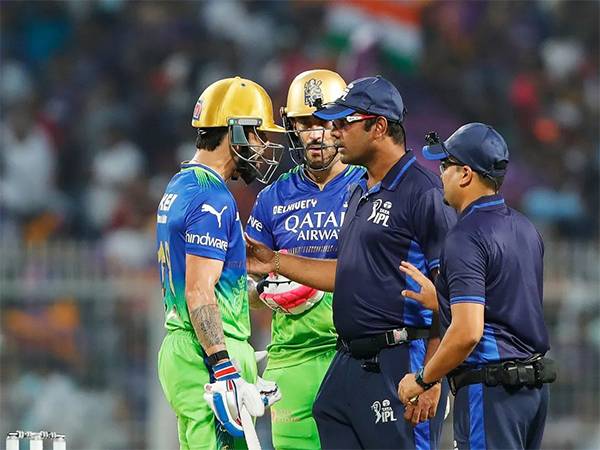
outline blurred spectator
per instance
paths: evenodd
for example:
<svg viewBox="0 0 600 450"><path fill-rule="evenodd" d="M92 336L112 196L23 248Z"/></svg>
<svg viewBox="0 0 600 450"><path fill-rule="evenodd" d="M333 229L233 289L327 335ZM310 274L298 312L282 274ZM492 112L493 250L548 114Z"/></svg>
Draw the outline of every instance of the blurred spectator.
<svg viewBox="0 0 600 450"><path fill-rule="evenodd" d="M33 99L28 98L7 106L3 120L0 124L0 167L2 167L2 176L0 180L0 197L1 205L6 211L8 215L21 221L25 222L46 211L59 212L61 200L56 185L55 175L56 171L56 154L48 134L36 119L36 111Z"/></svg>
<svg viewBox="0 0 600 450"><path fill-rule="evenodd" d="M397 81L407 98L409 130L433 129L438 123L450 128L472 120L487 121L508 135L514 163L513 189L507 186L509 199L532 215L534 219L557 235L571 235L575 223L579 239L597 237L596 215L589 208L599 184L589 175L597 147L600 91L598 37L597 2L492 2L372 3L230 2L179 3L106 1L82 5L48 2L38 9L27 3L7 3L3 35L2 56L19 62L5 65L0 90L4 104L39 86L36 108L46 116L44 126L51 134L56 150L31 127L31 140L41 163L35 170L21 159L20 170L6 168L10 208L36 212L55 203L40 200L34 190L68 187L70 193L87 192L86 196L73 195L70 201L80 202L60 227L65 233L79 232L83 237L96 236L111 223L120 189L134 178L162 180L176 169L175 152L195 137L188 123L196 95L215 79L239 74L265 83L275 101L275 111L284 102L288 81L299 72L315 66L338 68L350 79L379 72ZM15 204L14 191L21 191L23 167L41 172L27 199ZM408 132L409 145L416 149L423 143L420 135ZM553 196L568 204L564 211L554 213ZM37 38L20 39L34 28ZM591 180L592 185L583 187L583 180ZM61 165L56 173L57 157Z"/></svg>
<svg viewBox="0 0 600 450"><path fill-rule="evenodd" d="M100 148L93 158L91 166L91 177L86 204L87 217L96 229L104 229L114 217L119 198L126 190L127 185L131 183L143 174L144 160L139 148L129 140L128 135L120 124L112 123L106 127L104 134L100 135Z"/></svg>

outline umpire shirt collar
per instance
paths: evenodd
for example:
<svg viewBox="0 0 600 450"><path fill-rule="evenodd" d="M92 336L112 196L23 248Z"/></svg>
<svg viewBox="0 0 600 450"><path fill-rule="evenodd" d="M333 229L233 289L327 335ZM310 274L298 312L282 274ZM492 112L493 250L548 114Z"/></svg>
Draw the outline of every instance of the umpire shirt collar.
<svg viewBox="0 0 600 450"><path fill-rule="evenodd" d="M467 206L462 212L459 217L459 221L470 215L474 212L480 210L488 211L497 209L501 209L505 207L505 202L503 197L499 194L494 194L480 197Z"/></svg>
<svg viewBox="0 0 600 450"><path fill-rule="evenodd" d="M382 180L382 181L373 186L369 191L370 194L377 192L382 188L391 191L395 190L408 169L417 160L412 151L407 150L405 154L392 166ZM363 176L361 185L363 192L367 190L366 186L367 186L366 182L369 174L366 171Z"/></svg>

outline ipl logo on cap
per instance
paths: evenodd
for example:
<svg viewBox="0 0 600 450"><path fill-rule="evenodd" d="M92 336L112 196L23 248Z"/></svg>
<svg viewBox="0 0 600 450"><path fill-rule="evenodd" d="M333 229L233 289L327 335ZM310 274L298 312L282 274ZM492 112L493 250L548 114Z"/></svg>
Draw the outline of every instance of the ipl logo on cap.
<svg viewBox="0 0 600 450"><path fill-rule="evenodd" d="M202 110L202 99L199 98L194 108L193 115L193 119L198 121Z"/></svg>
<svg viewBox="0 0 600 450"><path fill-rule="evenodd" d="M304 102L307 106L312 107L321 107L323 102L323 95L321 87L322 83L322 80L318 80L313 78L307 81L304 85Z"/></svg>

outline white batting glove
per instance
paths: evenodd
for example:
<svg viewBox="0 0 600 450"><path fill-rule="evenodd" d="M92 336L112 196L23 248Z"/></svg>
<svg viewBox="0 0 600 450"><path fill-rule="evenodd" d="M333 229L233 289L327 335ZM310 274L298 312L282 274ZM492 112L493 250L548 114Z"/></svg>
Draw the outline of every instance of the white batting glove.
<svg viewBox="0 0 600 450"><path fill-rule="evenodd" d="M216 381L204 386L205 389L204 398L210 406L216 417L230 435L240 438L244 437L240 411L242 405L245 406L249 414L256 417L264 415L264 403L258 390L255 385L249 383L240 377L239 373L230 361L225 361L214 366L213 368Z"/></svg>
<svg viewBox="0 0 600 450"><path fill-rule="evenodd" d="M210 406L216 417L230 435L239 438L245 437L241 419L240 410L244 405L251 416L258 417L264 415L265 407L271 405L280 399L281 395L276 384L259 378L256 384L249 383L239 376L239 372L231 361L225 361L214 366L213 370L216 381L205 385L204 398Z"/></svg>
<svg viewBox="0 0 600 450"><path fill-rule="evenodd" d="M262 363L260 362L264 361L268 360L268 351L266 350L262 350L258 351L255 351L255 360L257 364Z"/></svg>
<svg viewBox="0 0 600 450"><path fill-rule="evenodd" d="M276 383L272 381L266 380L257 375L257 379L254 385L258 390L265 407L268 407L281 399L281 394ZM256 364L268 358L268 351L263 350L261 351L255 351L254 353ZM232 358L231 363L238 372L241 372L241 367L238 361Z"/></svg>
<svg viewBox="0 0 600 450"><path fill-rule="evenodd" d="M318 303L324 297L324 292L301 284L290 280L284 276L271 273L268 277L260 281L257 285L257 290L260 298L267 306L275 311L290 315L295 315L303 313Z"/></svg>
<svg viewBox="0 0 600 450"><path fill-rule="evenodd" d="M257 375L257 380L255 384L256 388L259 390L263 403L265 407L269 407L281 399L281 394L276 383L272 381L266 380Z"/></svg>

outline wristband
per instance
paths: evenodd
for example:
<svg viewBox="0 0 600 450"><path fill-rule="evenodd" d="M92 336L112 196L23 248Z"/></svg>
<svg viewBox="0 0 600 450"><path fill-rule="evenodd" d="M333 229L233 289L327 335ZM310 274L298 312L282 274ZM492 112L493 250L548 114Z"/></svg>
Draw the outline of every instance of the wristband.
<svg viewBox="0 0 600 450"><path fill-rule="evenodd" d="M438 383L439 383L439 380L433 382L427 383L423 380L424 367L421 367L419 371L416 373L415 378L416 383L420 386L426 391L430 389Z"/></svg>
<svg viewBox="0 0 600 450"><path fill-rule="evenodd" d="M240 375L236 368L233 364L231 360L227 360L219 363L212 367L214 378L218 381L231 380L235 379L240 378Z"/></svg>
<svg viewBox="0 0 600 450"><path fill-rule="evenodd" d="M229 359L229 356L227 350L223 350L212 353L214 354L208 356L207 359L208 364L212 367L216 365L220 360L225 359Z"/></svg>

